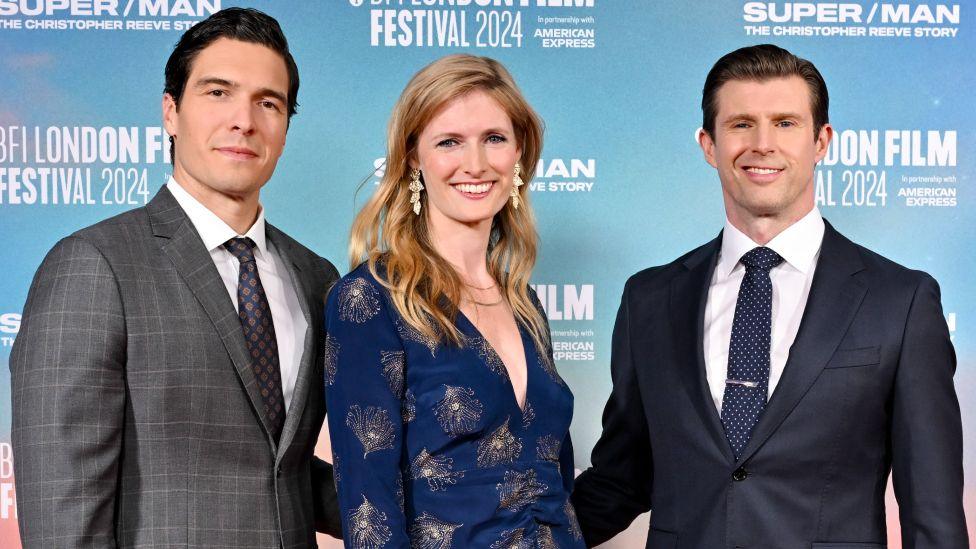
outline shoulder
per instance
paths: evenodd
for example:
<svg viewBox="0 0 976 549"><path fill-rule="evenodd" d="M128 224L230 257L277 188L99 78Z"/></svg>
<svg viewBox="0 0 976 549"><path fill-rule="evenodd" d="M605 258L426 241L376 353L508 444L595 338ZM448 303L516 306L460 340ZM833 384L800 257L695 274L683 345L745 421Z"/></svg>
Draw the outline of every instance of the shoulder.
<svg viewBox="0 0 976 549"><path fill-rule="evenodd" d="M863 270L858 274L873 290L893 292L897 294L914 294L920 286L927 285L938 287L935 279L925 271L914 269L892 260L866 247L853 242L839 233L835 233L839 240L840 246L846 246L855 253L863 265ZM828 253L825 249L821 253Z"/></svg>
<svg viewBox="0 0 976 549"><path fill-rule="evenodd" d="M130 256L134 246L139 247L137 243L150 235L147 213L144 206L109 218L75 232L57 242L48 253L44 264L48 264L51 260L81 260L92 259L110 264L122 262L131 262ZM69 269L86 269L85 262L68 262L60 266Z"/></svg>
<svg viewBox="0 0 976 549"><path fill-rule="evenodd" d="M117 249L121 250L130 247L132 242L151 237L151 230L148 213L145 207L140 207L111 217L72 233L68 238L89 243L105 253L110 254Z"/></svg>
<svg viewBox="0 0 976 549"><path fill-rule="evenodd" d="M682 255L668 263L643 269L629 277L625 285L624 293L625 297L629 294L645 294L668 288L673 279L701 262L710 261L717 250L718 240L713 240L694 249Z"/></svg>
<svg viewBox="0 0 976 549"><path fill-rule="evenodd" d="M350 307L360 307L367 306L371 309L375 308L380 309L385 307L388 295L388 291L370 271L368 265L364 262L343 277L339 278L330 291L328 301L330 309L338 307L344 310Z"/></svg>

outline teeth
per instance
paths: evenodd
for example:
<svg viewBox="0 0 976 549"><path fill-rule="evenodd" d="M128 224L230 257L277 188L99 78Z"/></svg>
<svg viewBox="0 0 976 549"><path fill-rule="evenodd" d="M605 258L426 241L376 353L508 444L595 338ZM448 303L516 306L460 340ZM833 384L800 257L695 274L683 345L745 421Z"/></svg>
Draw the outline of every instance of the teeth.
<svg viewBox="0 0 976 549"><path fill-rule="evenodd" d="M751 167L747 169L750 173L763 174L772 174L778 172L782 170L767 168L761 168Z"/></svg>
<svg viewBox="0 0 976 549"><path fill-rule="evenodd" d="M487 192L491 188L491 183L484 183L480 184L459 184L454 186L460 191L467 193L475 194L479 194Z"/></svg>

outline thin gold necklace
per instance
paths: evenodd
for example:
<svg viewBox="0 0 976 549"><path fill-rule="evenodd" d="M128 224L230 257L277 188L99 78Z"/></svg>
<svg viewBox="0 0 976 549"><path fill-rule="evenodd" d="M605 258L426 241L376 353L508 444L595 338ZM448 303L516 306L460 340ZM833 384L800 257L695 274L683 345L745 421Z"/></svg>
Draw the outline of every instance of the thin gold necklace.
<svg viewBox="0 0 976 549"><path fill-rule="evenodd" d="M501 304L505 300L502 296L497 301L493 302L482 302L472 299L467 299L465 300L475 305L486 306L493 306Z"/></svg>

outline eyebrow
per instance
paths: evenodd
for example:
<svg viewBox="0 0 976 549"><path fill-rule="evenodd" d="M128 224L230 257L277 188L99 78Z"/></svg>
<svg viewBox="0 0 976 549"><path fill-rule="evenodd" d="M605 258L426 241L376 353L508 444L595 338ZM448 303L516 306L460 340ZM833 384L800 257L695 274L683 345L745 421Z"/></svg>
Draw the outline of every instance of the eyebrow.
<svg viewBox="0 0 976 549"><path fill-rule="evenodd" d="M211 85L216 85L236 89L240 89L240 84L220 77L203 77L194 82L194 87L199 89ZM282 93L273 89L264 87L256 90L256 95L264 97L272 97L287 105L288 103L286 96Z"/></svg>
<svg viewBox="0 0 976 549"><path fill-rule="evenodd" d="M731 115L723 119L723 123L727 123L740 120L754 122L758 119L754 115L743 113ZM791 112L781 112L779 113L774 113L768 117L774 120L780 120L789 118L798 119L802 119L802 117L799 113Z"/></svg>
<svg viewBox="0 0 976 549"><path fill-rule="evenodd" d="M464 135L460 133L454 132L444 132L431 136L433 140L448 138L457 138L464 137ZM501 128L487 128L481 135L500 134L505 134L514 133L514 129L511 133Z"/></svg>

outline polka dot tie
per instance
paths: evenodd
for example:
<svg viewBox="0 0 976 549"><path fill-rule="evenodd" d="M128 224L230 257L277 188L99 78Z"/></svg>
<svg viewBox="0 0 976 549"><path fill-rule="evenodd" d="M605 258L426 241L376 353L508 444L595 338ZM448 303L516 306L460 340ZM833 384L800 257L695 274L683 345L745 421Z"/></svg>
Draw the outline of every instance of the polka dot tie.
<svg viewBox="0 0 976 549"><path fill-rule="evenodd" d="M766 405L770 366L772 285L768 271L784 260L777 253L766 247L756 247L743 255L740 261L746 270L738 295L734 314L728 360L728 374L724 393L721 419L734 455L737 460L749 441L753 430Z"/></svg>
<svg viewBox="0 0 976 549"><path fill-rule="evenodd" d="M251 358L251 367L260 391L266 416L270 421L273 437L278 440L284 423L285 415L278 350L273 320L268 301L258 273L253 251L255 244L250 238L234 238L223 244L225 248L239 260L240 266L237 295L239 314L248 351Z"/></svg>

